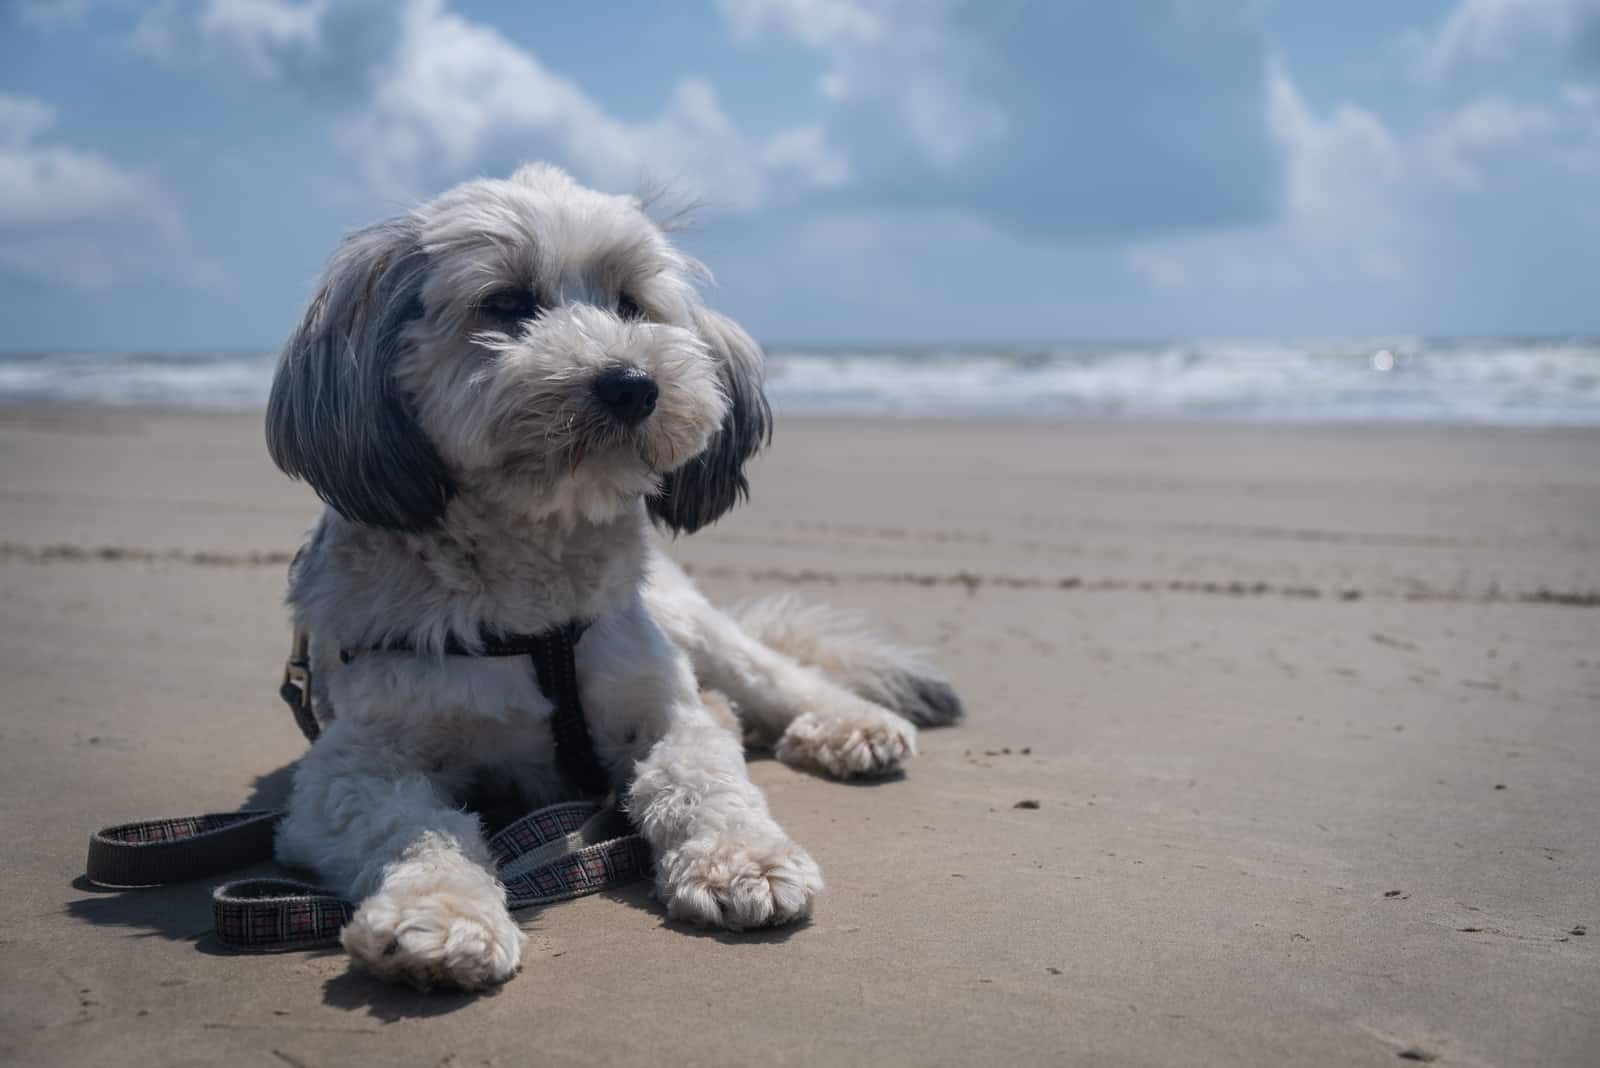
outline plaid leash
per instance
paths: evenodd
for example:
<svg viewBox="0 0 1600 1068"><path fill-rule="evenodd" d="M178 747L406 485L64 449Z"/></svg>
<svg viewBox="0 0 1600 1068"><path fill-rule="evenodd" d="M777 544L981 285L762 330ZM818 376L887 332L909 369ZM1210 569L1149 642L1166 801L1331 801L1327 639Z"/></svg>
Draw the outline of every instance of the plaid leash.
<svg viewBox="0 0 1600 1068"><path fill-rule="evenodd" d="M617 808L588 801L572 801L532 811L493 835L487 842L512 910L550 904L638 881L649 873L652 861L648 846ZM86 877L98 885L121 888L149 886L197 878L271 859L273 832L283 812L249 811L122 824L91 835ZM336 944L340 930L353 914L355 905L315 886L285 878L258 878L223 883L212 892L215 935L225 947L242 952L274 952Z"/></svg>

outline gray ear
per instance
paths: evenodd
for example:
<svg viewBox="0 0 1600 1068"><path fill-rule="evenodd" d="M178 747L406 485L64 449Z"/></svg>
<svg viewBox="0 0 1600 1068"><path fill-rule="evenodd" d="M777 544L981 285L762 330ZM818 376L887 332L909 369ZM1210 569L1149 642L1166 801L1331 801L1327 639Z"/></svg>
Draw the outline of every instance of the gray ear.
<svg viewBox="0 0 1600 1068"><path fill-rule="evenodd" d="M711 523L748 495L748 482L742 467L771 438L771 413L763 388L763 352L740 326L720 314L703 310L697 314L697 330L718 361L722 385L730 403L724 422L705 451L665 477L660 493L647 500L651 517L678 533L691 533Z"/></svg>
<svg viewBox="0 0 1600 1068"><path fill-rule="evenodd" d="M319 292L280 357L266 415L267 446L275 464L292 477L305 479L321 498L349 520L371 526L407 531L424 530L440 520L455 486L437 450L417 425L411 402L394 377L396 358L403 346L404 326L422 314L420 293L428 262L407 219L366 228L347 237L329 263Z"/></svg>

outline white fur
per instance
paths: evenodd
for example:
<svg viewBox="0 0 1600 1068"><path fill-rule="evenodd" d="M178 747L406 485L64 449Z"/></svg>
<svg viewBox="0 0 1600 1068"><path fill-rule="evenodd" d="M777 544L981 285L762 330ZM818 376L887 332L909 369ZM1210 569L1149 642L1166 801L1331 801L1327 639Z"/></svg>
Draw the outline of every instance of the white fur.
<svg viewBox="0 0 1600 1068"><path fill-rule="evenodd" d="M919 693L948 685L908 655L882 643L812 633L804 613L785 638L812 668L762 643L709 604L658 548L644 502L654 494L702 494L656 512L697 525L738 497L725 483L765 431L759 385L759 352L738 327L701 307L693 285L699 269L674 249L633 200L586 191L553 167L526 167L508 181L471 181L404 218L353 236L332 263L320 294L281 362L268 424L273 457L331 501L294 570L289 599L298 624L311 631L325 731L298 767L277 853L361 903L342 940L355 961L391 980L479 989L508 979L520 966L521 939L491 868L479 819L461 801L486 781L530 808L564 796L548 728L550 709L528 659L443 656L447 637L471 643L482 630L528 634L578 618L592 623L575 651L579 688L598 756L657 860L656 891L674 919L740 929L805 917L823 883L816 862L786 835L747 776L739 738L725 726L730 701L750 734L775 746L780 759L841 777L894 771L915 751L915 726L860 693L917 714ZM660 388L655 411L635 427L620 427L594 400L595 376L620 364L651 376ZM478 301L510 285L538 294L541 312L517 323L487 322ZM639 321L618 314L623 295L645 312ZM701 685L726 694L707 706ZM418 651L379 651L398 640Z"/></svg>

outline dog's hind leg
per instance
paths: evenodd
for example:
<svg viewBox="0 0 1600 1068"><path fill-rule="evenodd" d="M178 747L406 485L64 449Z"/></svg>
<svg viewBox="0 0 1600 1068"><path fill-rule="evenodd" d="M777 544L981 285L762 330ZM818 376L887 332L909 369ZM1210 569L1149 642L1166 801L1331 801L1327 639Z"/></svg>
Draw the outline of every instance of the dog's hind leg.
<svg viewBox="0 0 1600 1068"><path fill-rule="evenodd" d="M771 745L780 761L840 778L892 774L915 753L916 727L904 717L844 687L824 673L762 643L732 618L709 603L677 565L658 552L651 559L645 599L651 614L677 645L690 655L700 686L722 692L732 701L747 735L760 744Z"/></svg>

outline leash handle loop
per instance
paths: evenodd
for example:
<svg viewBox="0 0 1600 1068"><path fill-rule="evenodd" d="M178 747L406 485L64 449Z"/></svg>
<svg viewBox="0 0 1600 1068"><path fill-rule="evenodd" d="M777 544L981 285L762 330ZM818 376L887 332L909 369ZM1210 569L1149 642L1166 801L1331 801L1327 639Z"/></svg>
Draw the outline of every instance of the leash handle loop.
<svg viewBox="0 0 1600 1068"><path fill-rule="evenodd" d="M86 878L97 885L115 888L145 887L206 877L272 859L275 827L284 814L280 811L251 810L236 812L135 822L106 828L91 834L86 865Z"/></svg>

